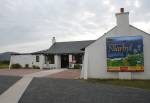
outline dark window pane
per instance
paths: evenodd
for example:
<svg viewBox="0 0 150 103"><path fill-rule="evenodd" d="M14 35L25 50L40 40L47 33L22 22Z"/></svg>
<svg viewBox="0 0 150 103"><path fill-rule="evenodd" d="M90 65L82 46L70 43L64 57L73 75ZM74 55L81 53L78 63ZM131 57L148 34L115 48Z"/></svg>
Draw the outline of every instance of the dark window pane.
<svg viewBox="0 0 150 103"><path fill-rule="evenodd" d="M77 64L82 64L82 55L81 54L77 54L75 55L74 55L76 63Z"/></svg>
<svg viewBox="0 0 150 103"><path fill-rule="evenodd" d="M48 58L47 58L49 62L49 64L54 64L54 55L48 55Z"/></svg>
<svg viewBox="0 0 150 103"><path fill-rule="evenodd" d="M36 62L39 62L39 56L36 56Z"/></svg>

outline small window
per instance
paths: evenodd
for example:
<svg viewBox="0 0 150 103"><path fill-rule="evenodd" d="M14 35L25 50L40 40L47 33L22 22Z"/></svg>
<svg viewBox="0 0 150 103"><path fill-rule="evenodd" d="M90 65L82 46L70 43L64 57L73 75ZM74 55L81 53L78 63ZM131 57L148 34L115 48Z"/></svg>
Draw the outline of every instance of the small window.
<svg viewBox="0 0 150 103"><path fill-rule="evenodd" d="M54 64L55 63L54 60L54 55L48 55L48 58L47 58L49 62L49 64Z"/></svg>
<svg viewBox="0 0 150 103"><path fill-rule="evenodd" d="M36 56L36 62L39 62L39 56Z"/></svg>

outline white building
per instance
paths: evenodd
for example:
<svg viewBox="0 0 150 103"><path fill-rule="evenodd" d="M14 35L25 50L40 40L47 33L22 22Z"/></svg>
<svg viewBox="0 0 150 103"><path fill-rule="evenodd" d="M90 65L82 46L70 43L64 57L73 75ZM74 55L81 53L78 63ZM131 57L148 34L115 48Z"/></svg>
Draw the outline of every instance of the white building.
<svg viewBox="0 0 150 103"><path fill-rule="evenodd" d="M150 34L138 29L135 27L129 24L129 12L124 12L124 10L122 7L120 13L116 13L117 25L106 33L101 37L99 38L94 42L85 48L85 50L84 61L82 70L81 77L85 79L90 78L112 79L150 79ZM144 71L138 72L108 72L107 67L107 56L106 39L112 37L126 37L129 36L142 36L143 40L143 44L144 64Z"/></svg>
<svg viewBox="0 0 150 103"><path fill-rule="evenodd" d="M82 66L82 64L84 52L85 51L81 50L93 42L95 41L93 40L83 41L79 41L61 42L56 42L55 37L53 37L52 41L52 45L49 49L40 51L38 52L31 53L17 54L13 54L11 55L10 66L10 68L12 64L19 64L24 68L32 68L34 66L41 68L39 69L44 69L67 68L74 68L74 64L75 65L77 64Z"/></svg>

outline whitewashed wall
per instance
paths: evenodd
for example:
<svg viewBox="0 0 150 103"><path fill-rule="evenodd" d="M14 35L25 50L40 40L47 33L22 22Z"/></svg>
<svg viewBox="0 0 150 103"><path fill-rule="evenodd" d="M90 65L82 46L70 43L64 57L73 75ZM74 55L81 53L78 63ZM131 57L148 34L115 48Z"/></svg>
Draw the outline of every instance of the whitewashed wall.
<svg viewBox="0 0 150 103"><path fill-rule="evenodd" d="M45 56L43 55L32 55L28 54L30 55L13 55L11 56L10 65L12 64L16 64L17 63L21 65L23 67L25 67L26 64L28 64L30 68L31 67L34 65L40 67L40 69L47 68L61 68L61 59L59 55L55 55L54 58L55 62L56 63L52 64L47 63L49 62L45 63ZM36 56L39 56L39 62L36 62Z"/></svg>
<svg viewBox="0 0 150 103"><path fill-rule="evenodd" d="M37 55L32 55L33 58L32 59L33 65L40 67L40 69L43 69L45 63L45 59L44 55L39 55L41 54ZM36 62L36 56L39 56L39 62Z"/></svg>
<svg viewBox="0 0 150 103"><path fill-rule="evenodd" d="M125 14L117 16L117 26L115 27L97 40L97 41L88 46L85 50L85 53L83 66L81 74L81 77L86 79L89 78L112 78L129 79L150 79L150 62L149 64L150 58L150 35L142 31L137 29L130 25L129 26L128 13L125 13ZM117 37L119 36L143 36L144 50L144 72L107 72L107 68L106 45L106 38L109 37Z"/></svg>
<svg viewBox="0 0 150 103"><path fill-rule="evenodd" d="M32 55L28 54L29 55L13 55L11 56L10 65L18 63L19 64L23 67L25 67L26 64L28 64L30 68L34 65L36 66L40 66L38 67L43 68L44 60L44 56L42 55L38 55L39 57L39 62L36 62L36 55Z"/></svg>
<svg viewBox="0 0 150 103"><path fill-rule="evenodd" d="M33 55L12 55L10 61L10 66L12 64L16 64L17 63L21 65L23 67L25 67L26 64L29 64L29 67L32 67L32 65L34 57Z"/></svg>
<svg viewBox="0 0 150 103"><path fill-rule="evenodd" d="M144 72L132 72L131 78L132 77L134 79L150 79L150 34L148 34L142 31L137 29L132 26L130 26L130 32L133 34L139 35L143 36L144 52Z"/></svg>

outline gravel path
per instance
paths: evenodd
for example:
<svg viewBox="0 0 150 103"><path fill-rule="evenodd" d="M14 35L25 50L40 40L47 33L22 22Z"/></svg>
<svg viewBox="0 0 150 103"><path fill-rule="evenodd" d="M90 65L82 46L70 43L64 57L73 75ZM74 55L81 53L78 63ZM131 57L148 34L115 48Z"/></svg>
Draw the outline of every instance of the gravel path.
<svg viewBox="0 0 150 103"><path fill-rule="evenodd" d="M40 78L35 78L28 87L27 89L20 100L19 99L19 103L149 103L150 101L150 91L148 90L139 89L133 88L129 88L113 86L101 84L94 84L86 82L81 80L61 79Z"/></svg>
<svg viewBox="0 0 150 103"><path fill-rule="evenodd" d="M0 94L1 94L15 83L17 82L15 81L19 81L17 80L21 79L21 77L11 76L0 76Z"/></svg>

